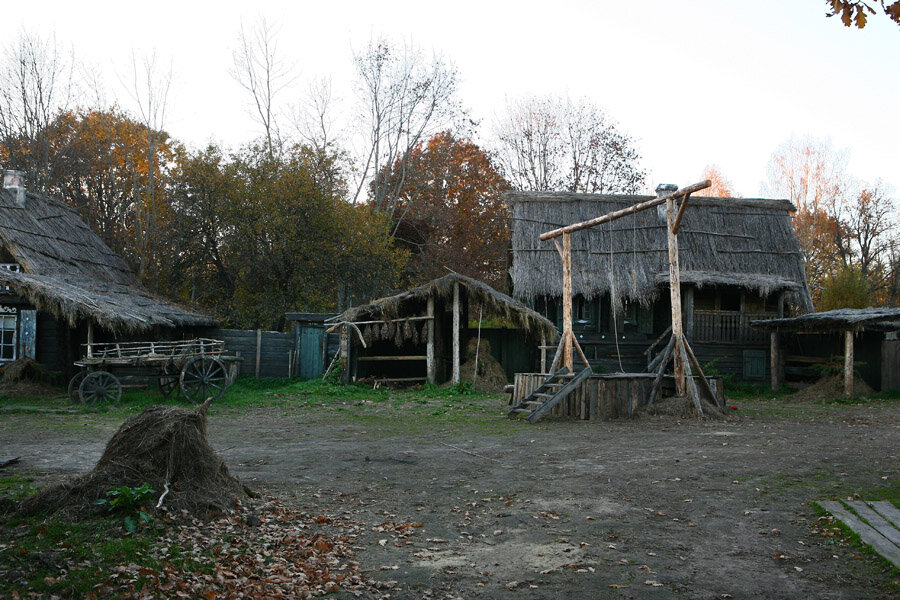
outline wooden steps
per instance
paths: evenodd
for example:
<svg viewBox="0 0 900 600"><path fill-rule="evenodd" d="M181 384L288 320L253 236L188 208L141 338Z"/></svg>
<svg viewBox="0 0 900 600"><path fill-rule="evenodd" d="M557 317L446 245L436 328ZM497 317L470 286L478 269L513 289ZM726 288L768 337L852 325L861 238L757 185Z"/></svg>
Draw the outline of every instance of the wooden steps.
<svg viewBox="0 0 900 600"><path fill-rule="evenodd" d="M576 374L571 373L564 367L551 375L537 388L509 411L508 416L515 417L521 414L527 414L529 422L533 424L545 415L562 400L572 393L582 382L590 377L592 373L591 369L586 368Z"/></svg>

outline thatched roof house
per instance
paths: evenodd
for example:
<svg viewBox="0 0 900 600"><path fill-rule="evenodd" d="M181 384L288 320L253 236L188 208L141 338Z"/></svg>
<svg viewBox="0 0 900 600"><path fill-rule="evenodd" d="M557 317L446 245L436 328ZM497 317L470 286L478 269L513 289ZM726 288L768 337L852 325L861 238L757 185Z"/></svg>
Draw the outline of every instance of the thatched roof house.
<svg viewBox="0 0 900 600"><path fill-rule="evenodd" d="M744 199L691 197L679 235L681 281L699 288L708 285L729 285L753 291L764 296L784 291L805 311L813 310L799 246L791 226L790 213L796 209L786 200ZM609 293L615 307L626 301L648 304L668 281L666 226L664 212L647 210L624 218L572 235L573 293L589 299ZM552 241L539 241L540 234L559 227L597 217L654 198L649 196L604 195L546 192L508 192L506 197L512 208L512 259L511 274L515 298L530 300L543 296L559 296L562 288L560 259Z"/></svg>
<svg viewBox="0 0 900 600"><path fill-rule="evenodd" d="M0 286L5 286L39 310L46 311L73 327L80 319L92 322L112 332L136 333L158 327L208 326L217 323L212 317L193 312L147 291L138 281L124 261L109 249L97 235L93 233L72 208L60 201L16 186L0 189L0 262L8 268L0 268Z"/></svg>
<svg viewBox="0 0 900 600"><path fill-rule="evenodd" d="M334 319L344 324L347 335L343 351L348 360L348 378L367 376L398 380L419 380L439 383L458 376L461 349L466 344L461 336L470 318L478 318L469 311L471 307L480 306L484 317L493 316L515 325L536 339L554 340L559 336L555 325L537 312L484 283L460 274L452 273L401 293L349 309Z"/></svg>

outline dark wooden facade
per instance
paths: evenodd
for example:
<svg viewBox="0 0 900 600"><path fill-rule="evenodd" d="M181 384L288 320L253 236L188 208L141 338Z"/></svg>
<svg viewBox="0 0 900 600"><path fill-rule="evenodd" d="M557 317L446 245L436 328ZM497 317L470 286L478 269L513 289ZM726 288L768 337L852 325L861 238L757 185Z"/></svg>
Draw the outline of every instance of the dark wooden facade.
<svg viewBox="0 0 900 600"><path fill-rule="evenodd" d="M767 383L769 376L769 338L766 332L750 327L750 321L777 318L784 313L783 295L779 294L763 297L757 293L734 286L705 286L699 289L686 283L682 288L685 332L700 362L718 373L732 375L735 379L757 383ZM629 372L634 373L645 371L649 363L665 346L671 321L671 307L667 290L662 286L655 300L645 306L637 303L626 303L621 313L614 314L608 294L589 300L577 295L573 303L574 331L593 369L601 373ZM558 327L562 326L562 304L558 298L538 298L534 308L556 323Z"/></svg>

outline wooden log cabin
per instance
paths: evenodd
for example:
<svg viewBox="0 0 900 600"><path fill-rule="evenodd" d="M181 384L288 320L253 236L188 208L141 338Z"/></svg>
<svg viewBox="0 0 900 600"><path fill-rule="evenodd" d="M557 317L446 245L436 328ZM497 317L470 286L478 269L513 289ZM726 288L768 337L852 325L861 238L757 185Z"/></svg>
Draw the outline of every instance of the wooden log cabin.
<svg viewBox="0 0 900 600"><path fill-rule="evenodd" d="M685 332L699 360L719 373L762 384L769 380L769 341L767 333L750 327L750 321L812 311L800 247L791 227L792 204L785 200L691 197L679 233L682 303ZM665 345L671 324L665 214L660 210L647 210L572 235L572 275L574 331L594 370L599 373L642 372ZM583 221L653 199L649 196L530 192L509 192L506 196L512 211L511 279L513 295L562 327L562 281L559 254L551 241L541 242L539 234L565 225ZM673 190L676 186L659 186L660 195Z"/></svg>
<svg viewBox="0 0 900 600"><path fill-rule="evenodd" d="M74 361L81 358L85 341L116 341L120 339L176 339L195 336L195 332L218 323L214 318L191 310L151 293L142 286L124 260L113 252L81 219L73 208L56 199L26 190L24 173L4 170L0 201L0 367L25 356L67 376L71 375Z"/></svg>

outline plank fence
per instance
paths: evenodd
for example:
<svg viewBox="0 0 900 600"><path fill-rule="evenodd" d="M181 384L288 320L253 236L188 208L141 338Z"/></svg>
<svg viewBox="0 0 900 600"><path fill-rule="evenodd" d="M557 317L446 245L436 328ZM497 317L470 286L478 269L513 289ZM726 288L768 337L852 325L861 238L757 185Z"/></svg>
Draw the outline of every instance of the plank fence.
<svg viewBox="0 0 900 600"><path fill-rule="evenodd" d="M203 331L205 336L224 341L226 350L231 353L238 352L243 359L240 365L239 376L274 377L290 377L299 375L297 354L298 348L297 334L293 332L289 333L259 330L211 329ZM337 350L337 336L327 335L327 358L329 362Z"/></svg>

